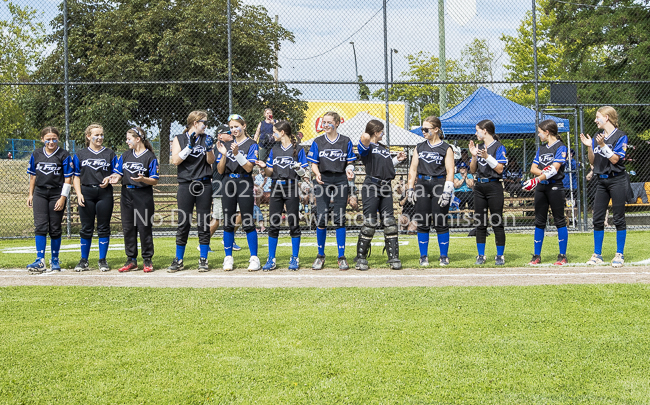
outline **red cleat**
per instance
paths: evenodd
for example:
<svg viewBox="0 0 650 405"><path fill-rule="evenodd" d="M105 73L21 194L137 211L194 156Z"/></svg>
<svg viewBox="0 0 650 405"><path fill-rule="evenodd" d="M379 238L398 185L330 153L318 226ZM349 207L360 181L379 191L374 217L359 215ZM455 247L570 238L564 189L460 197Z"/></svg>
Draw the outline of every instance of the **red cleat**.
<svg viewBox="0 0 650 405"><path fill-rule="evenodd" d="M533 255L532 259L530 260L529 265L536 266L534 265L539 265L541 262L541 256L539 255Z"/></svg>
<svg viewBox="0 0 650 405"><path fill-rule="evenodd" d="M149 273L154 271L152 263L150 259L145 259L144 262L144 266L143 270L145 273Z"/></svg>
<svg viewBox="0 0 650 405"><path fill-rule="evenodd" d="M123 267L122 267L117 270L120 272L128 272L132 270L136 270L138 268L137 263L137 261L133 260L128 260Z"/></svg>
<svg viewBox="0 0 650 405"><path fill-rule="evenodd" d="M554 265L561 266L566 265L568 262L566 255L559 254L557 260L554 264Z"/></svg>

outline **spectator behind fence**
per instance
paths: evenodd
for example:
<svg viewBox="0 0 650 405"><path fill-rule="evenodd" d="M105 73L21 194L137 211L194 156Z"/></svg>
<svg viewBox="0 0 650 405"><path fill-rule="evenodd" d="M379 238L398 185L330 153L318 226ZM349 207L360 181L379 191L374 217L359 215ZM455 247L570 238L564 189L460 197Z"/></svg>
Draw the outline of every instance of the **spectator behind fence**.
<svg viewBox="0 0 650 405"><path fill-rule="evenodd" d="M273 110L267 107L264 111L264 119L258 125L253 139L259 144L259 157L260 161L266 161L269 152L276 141L273 135L273 126L278 121L273 118Z"/></svg>
<svg viewBox="0 0 650 405"><path fill-rule="evenodd" d="M505 191L509 193L510 197L516 197L526 193L532 196L531 192L522 191L522 183L523 171L520 167L517 161L512 161L505 170L504 183L504 187Z"/></svg>
<svg viewBox="0 0 650 405"><path fill-rule="evenodd" d="M472 174L468 173L469 166L461 160L457 166L458 172L454 176L454 195L460 200L458 209L461 210L465 207L470 210L474 210L473 198L474 178Z"/></svg>
<svg viewBox="0 0 650 405"><path fill-rule="evenodd" d="M259 193L255 193L256 199L256 205L268 204L270 199L271 187L272 182L270 178L264 176L264 175L260 170L255 176L254 184L259 188Z"/></svg>

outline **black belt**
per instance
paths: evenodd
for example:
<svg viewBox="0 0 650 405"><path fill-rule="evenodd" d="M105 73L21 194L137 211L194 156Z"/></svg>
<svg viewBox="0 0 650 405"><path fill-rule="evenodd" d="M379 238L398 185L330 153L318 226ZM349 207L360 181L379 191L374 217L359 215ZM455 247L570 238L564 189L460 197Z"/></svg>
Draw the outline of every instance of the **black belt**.
<svg viewBox="0 0 650 405"><path fill-rule="evenodd" d="M229 174L228 177L233 178L246 178L250 177L250 174L239 174L231 173L233 174Z"/></svg>
<svg viewBox="0 0 650 405"><path fill-rule="evenodd" d="M371 176L367 176L367 177L371 182L380 184L385 185L389 185L391 184L391 180L385 180L375 177Z"/></svg>
<svg viewBox="0 0 650 405"><path fill-rule="evenodd" d="M438 179L442 179L446 177L445 175L437 176L433 176L423 175L419 174L417 177L421 179L428 180Z"/></svg>
<svg viewBox="0 0 650 405"><path fill-rule="evenodd" d="M212 180L212 177L210 176L206 176L195 180L193 181L203 181Z"/></svg>
<svg viewBox="0 0 650 405"><path fill-rule="evenodd" d="M152 186L137 186L128 184L123 186L129 189L142 189L147 188Z"/></svg>
<svg viewBox="0 0 650 405"><path fill-rule="evenodd" d="M498 181L501 179L497 178L478 178L475 180L479 183L485 183Z"/></svg>
<svg viewBox="0 0 650 405"><path fill-rule="evenodd" d="M87 187L98 188L101 186L98 184L82 184L82 186Z"/></svg>
<svg viewBox="0 0 650 405"><path fill-rule="evenodd" d="M623 174L626 172L614 172L610 174L599 174L598 177L601 178L605 179L606 178L615 177Z"/></svg>
<svg viewBox="0 0 650 405"><path fill-rule="evenodd" d="M554 184L558 181L554 180L543 180L539 182L541 183L539 184Z"/></svg>

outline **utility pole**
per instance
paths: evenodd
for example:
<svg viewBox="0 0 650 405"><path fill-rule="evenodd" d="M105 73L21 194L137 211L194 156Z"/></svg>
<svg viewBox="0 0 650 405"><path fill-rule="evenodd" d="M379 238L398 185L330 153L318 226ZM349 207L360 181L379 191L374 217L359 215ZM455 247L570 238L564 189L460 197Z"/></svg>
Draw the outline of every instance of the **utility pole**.
<svg viewBox="0 0 650 405"><path fill-rule="evenodd" d="M439 34L439 81L444 82L447 80L446 70L445 37L444 8L444 0L438 0L438 12ZM440 96L439 101L439 115L442 116L447 110L447 91L446 84L440 84L439 91Z"/></svg>

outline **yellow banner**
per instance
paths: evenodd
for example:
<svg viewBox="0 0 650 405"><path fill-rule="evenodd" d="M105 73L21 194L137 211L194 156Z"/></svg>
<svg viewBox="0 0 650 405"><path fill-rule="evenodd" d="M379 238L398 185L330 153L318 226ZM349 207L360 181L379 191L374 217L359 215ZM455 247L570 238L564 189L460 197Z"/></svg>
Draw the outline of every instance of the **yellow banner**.
<svg viewBox="0 0 650 405"><path fill-rule="evenodd" d="M384 101L307 101L308 107L305 120L299 130L303 133L303 141L314 138L322 133L322 118L325 113L329 111L337 112L341 117L341 123L352 118L357 114L361 112L365 112L384 121L386 117L386 105ZM405 116L405 103L401 102L389 102L390 122L403 128Z"/></svg>

